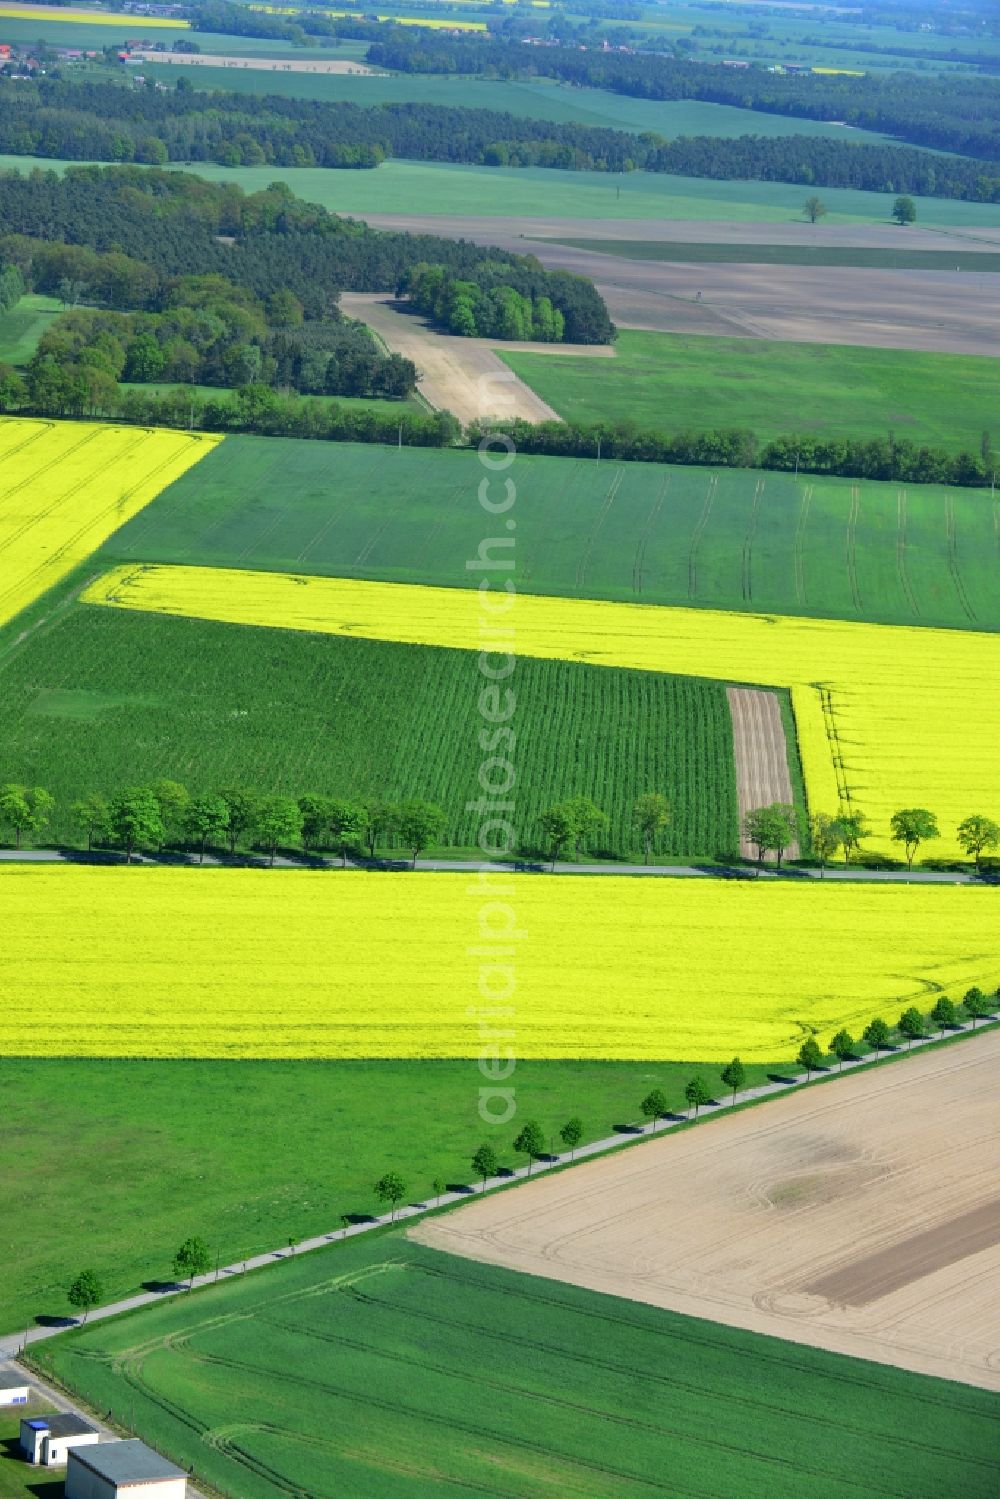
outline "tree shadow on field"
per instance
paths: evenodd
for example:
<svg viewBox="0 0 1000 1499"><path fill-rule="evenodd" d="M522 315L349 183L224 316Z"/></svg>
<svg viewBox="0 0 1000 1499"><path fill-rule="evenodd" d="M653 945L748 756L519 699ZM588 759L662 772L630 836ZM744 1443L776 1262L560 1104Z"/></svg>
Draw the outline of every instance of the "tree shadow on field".
<svg viewBox="0 0 1000 1499"><path fill-rule="evenodd" d="M447 1192L463 1195L474 1195L475 1187L466 1183L448 1183L446 1188ZM498 1172L498 1175L502 1173Z"/></svg>
<svg viewBox="0 0 1000 1499"><path fill-rule="evenodd" d="M640 1136L647 1132L645 1126L633 1123L617 1123L612 1125L612 1129L614 1133L635 1136Z"/></svg>
<svg viewBox="0 0 1000 1499"><path fill-rule="evenodd" d="M70 1328L78 1325L78 1319L72 1316L41 1314L35 1316L34 1321L37 1326L48 1328Z"/></svg>
<svg viewBox="0 0 1000 1499"><path fill-rule="evenodd" d="M756 878L756 872L746 867L727 864L719 865L715 864L693 863L690 867L701 873L717 879L730 880L751 880Z"/></svg>
<svg viewBox="0 0 1000 1499"><path fill-rule="evenodd" d="M186 1289L187 1281L150 1279L141 1283L141 1290L154 1294L166 1294Z"/></svg>
<svg viewBox="0 0 1000 1499"><path fill-rule="evenodd" d="M767 1077L769 1082L788 1086L795 1085L799 1080L798 1076L782 1074L774 1072L768 1072Z"/></svg>
<svg viewBox="0 0 1000 1499"><path fill-rule="evenodd" d="M356 1226L362 1224L370 1224L378 1221L374 1214L368 1213L361 1213L356 1212L343 1215L347 1223L351 1226Z"/></svg>

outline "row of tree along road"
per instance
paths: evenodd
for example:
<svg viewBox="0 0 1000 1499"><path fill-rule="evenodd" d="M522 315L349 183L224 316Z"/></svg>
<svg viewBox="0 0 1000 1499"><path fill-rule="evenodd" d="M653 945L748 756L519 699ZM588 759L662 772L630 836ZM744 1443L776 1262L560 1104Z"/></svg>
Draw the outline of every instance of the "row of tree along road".
<svg viewBox="0 0 1000 1499"><path fill-rule="evenodd" d="M380 848L404 848L413 862L430 847L447 845L448 815L442 807L421 797L392 801L378 797L351 799L311 793L295 797L238 785L194 795L179 781L161 778L147 785L128 787L110 797L92 792L70 804L73 825L89 848L120 848L129 863L137 852L179 848L196 851L201 862L209 850L226 849L232 858L240 845L260 849L273 865L279 849L335 850L346 868L349 857L364 853L374 861ZM860 811L804 816L794 804L776 803L745 812L742 837L757 850L758 872L770 852L779 868L789 848L809 849L821 869L841 850L846 864L863 859L862 842L872 835L866 816ZM545 851L553 866L571 850L580 859L607 843L610 817L590 798L577 795L550 806L537 818L538 844L528 852ZM10 782L0 785L0 825L18 849L46 834L57 803L47 788ZM669 799L652 791L635 800L627 836L629 845L649 863L672 818ZM925 808L903 808L892 815L891 838L902 847L909 870L920 846L941 837L936 815ZM1000 848L1000 823L984 814L970 814L955 829L958 843L982 873L984 856Z"/></svg>
<svg viewBox="0 0 1000 1499"><path fill-rule="evenodd" d="M905 1040L906 1045L960 1027L966 1019L975 1023L992 1015L1000 1002L1000 989L991 997L975 986L957 1003L942 994L926 1017L915 1005L903 1011L894 1027L882 1018L872 1019L857 1041L845 1028L836 1032L826 1053L814 1037L806 1038L796 1058L808 1080L834 1058L839 1069L847 1062L861 1060L865 1051L876 1055ZM582 1117L574 1115L555 1131L547 1134L539 1120L531 1119L523 1124L510 1145L515 1158L523 1157L530 1174L535 1161L560 1159L554 1148L556 1135L571 1161L588 1133ZM189 1282L219 1267L221 1255L213 1253L203 1237L187 1237L173 1257L172 1270L177 1279ZM104 1283L98 1271L88 1267L75 1276L67 1290L68 1303L86 1320L88 1313L105 1301ZM390 1210L391 1219L411 1190L405 1177L397 1170L388 1170L372 1185L373 1196L379 1205ZM497 1146L490 1139L479 1144L469 1157L472 1174L483 1185L507 1171ZM663 1088L655 1085L643 1097L638 1105L647 1129L655 1133L658 1123L678 1116ZM695 1073L683 1084L684 1103L697 1119L701 1109L716 1103L712 1088L701 1073ZM745 1065L737 1055L719 1071L719 1079L729 1092L733 1105L748 1079ZM438 1177L429 1184L435 1203L447 1193L465 1189ZM363 1215L345 1214L342 1221L345 1228L363 1219ZM289 1236L287 1249L294 1254L296 1240Z"/></svg>

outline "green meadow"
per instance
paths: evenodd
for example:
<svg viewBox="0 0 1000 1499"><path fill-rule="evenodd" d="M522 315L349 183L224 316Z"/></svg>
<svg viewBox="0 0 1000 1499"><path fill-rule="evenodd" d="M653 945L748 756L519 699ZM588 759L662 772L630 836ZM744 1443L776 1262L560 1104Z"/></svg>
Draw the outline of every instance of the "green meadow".
<svg viewBox="0 0 1000 1499"><path fill-rule="evenodd" d="M96 1408L113 1411L214 1489L234 1499L278 1499L284 1495L436 1498L445 1490L539 1499L556 1494L621 1499L657 1492L683 1499L853 1499L860 1493L914 1499L991 1499L995 1492L996 1399L990 1393L816 1350L436 1252L391 1230L295 1259L39 1345L36 1359Z"/></svg>
<svg viewBox="0 0 1000 1499"><path fill-rule="evenodd" d="M64 310L63 305L56 297L29 294L21 298L16 305L5 312L0 312L0 362L16 366L26 364L32 357L39 341L54 319Z"/></svg>
<svg viewBox="0 0 1000 1499"><path fill-rule="evenodd" d="M753 430L762 441L787 432L849 437L885 437L887 433L946 450L979 452L984 432L993 431L1000 445L1000 364L994 358L834 345L657 333L623 330L615 343L615 359L601 363L598 379L591 358L500 352L511 368L568 421L634 421L638 426L668 431L739 427Z"/></svg>
<svg viewBox="0 0 1000 1499"><path fill-rule="evenodd" d="M469 215L508 220L515 217L621 219L649 218L736 221L801 222L805 190L801 185L742 181L731 182L638 172L622 175L529 168L493 168L391 159L373 171L316 168L224 167L206 162L176 169L194 171L209 180L239 183L247 192L259 191L279 177L301 198L345 214L404 214L425 217L430 226L438 215ZM940 199L918 198L918 221L926 227L1000 226L1000 205ZM829 211L826 222L889 222L894 195L842 189L823 189L823 199ZM67 166L82 164L59 159L0 155L0 169L64 171Z"/></svg>
<svg viewBox="0 0 1000 1499"><path fill-rule="evenodd" d="M922 624L1000 630L993 512L988 492L813 476L519 455L515 461L518 530L514 576L521 590L539 593ZM118 533L88 565L86 575L119 561L195 563L468 587L467 558L475 557L484 532L477 492L482 473L477 453L467 450L408 449L238 436L227 439ZM900 546L906 551L906 578L899 571ZM861 602L859 612L851 584L852 566ZM46 600L29 613L50 613Z"/></svg>
<svg viewBox="0 0 1000 1499"><path fill-rule="evenodd" d="M14 1272L0 1280L0 1332L22 1328L38 1318L69 1315L65 1289L84 1264L97 1270L108 1298L126 1297L147 1280L170 1280L172 1257L185 1237L198 1234L226 1264L341 1227L345 1214L361 1218L379 1211L372 1185L388 1169L402 1172L410 1201L431 1197L435 1178L456 1186L475 1181L470 1159L484 1138L491 1138L503 1166L524 1165L511 1148L521 1121L536 1118L559 1150L558 1131L571 1116L582 1118L587 1141L642 1120L640 1103L652 1087L663 1087L671 1109L682 1110L684 1082L699 1072L724 1097L717 1064L657 1062L518 1061L516 1073L519 1122L506 1131L484 1125L477 1114L481 1075L474 1061L227 1061L67 1060L1 1058L5 1140L3 1247ZM764 1081L767 1066L747 1066L749 1084Z"/></svg>

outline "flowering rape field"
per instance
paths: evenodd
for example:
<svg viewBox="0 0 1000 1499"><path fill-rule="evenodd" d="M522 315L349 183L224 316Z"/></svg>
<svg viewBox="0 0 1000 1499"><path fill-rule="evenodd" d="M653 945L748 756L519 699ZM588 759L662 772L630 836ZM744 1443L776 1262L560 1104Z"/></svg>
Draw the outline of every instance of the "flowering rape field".
<svg viewBox="0 0 1000 1499"><path fill-rule="evenodd" d="M478 1057L484 1045L479 1019L521 1058L725 1060L737 1052L750 1062L790 1060L809 1031L825 1042L844 1024L856 1033L878 1012L892 1018L940 984L956 999L973 983L994 989L1000 979L1000 942L993 891L975 887L730 883L578 877L509 879L492 897L469 875L245 870L11 865L0 869L0 907L4 912L3 992L17 998L0 1012L0 1054L225 1058ZM478 996L482 964L514 964L509 1016ZM492 967L485 984L496 994L502 975Z"/></svg>
<svg viewBox="0 0 1000 1499"><path fill-rule="evenodd" d="M117 529L218 443L219 438L156 430L117 427L96 423L65 423L0 417L0 469L3 479L0 495L0 552L4 558L0 585L0 626L14 616L92 553Z"/></svg>
<svg viewBox="0 0 1000 1499"><path fill-rule="evenodd" d="M514 629L516 653L790 688L810 809L834 813L844 801L868 814L877 844L887 851L890 815L901 807L926 806L937 814L943 837L926 849L944 857L960 855L953 829L971 812L1000 818L1000 765L994 748L1000 735L1000 705L989 685L1000 680L1000 637L994 634L522 595L502 619ZM475 591L209 568L119 567L96 582L83 596L86 602L234 622L466 649L479 648L479 597Z"/></svg>

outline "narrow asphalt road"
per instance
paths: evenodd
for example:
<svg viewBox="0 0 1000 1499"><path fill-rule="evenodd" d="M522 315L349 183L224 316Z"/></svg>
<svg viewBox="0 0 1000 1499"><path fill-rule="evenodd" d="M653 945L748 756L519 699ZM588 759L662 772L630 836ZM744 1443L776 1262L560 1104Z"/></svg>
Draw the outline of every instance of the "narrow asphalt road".
<svg viewBox="0 0 1000 1499"><path fill-rule="evenodd" d="M253 1270L404 1220L418 1218L441 1206L459 1203L560 1165L578 1162L621 1147L629 1141L663 1135L696 1117L694 1111L672 1113L654 1127L637 1125L577 1148L573 1153L550 1154L535 1162L489 1179L483 1184L447 1191L442 1196L400 1207L392 1214L385 1214L358 1222L224 1266L207 1274L194 1277L191 1286L198 1287L239 1276ZM813 1085L831 1073L825 1068L809 1078L787 1076L724 1097L724 1101L705 1106L701 1111L702 1119L724 1113L735 1105ZM92 1323L184 1293L191 1287L185 1283L167 1283L162 1286L92 1310L87 1320ZM25 1347L55 1337L79 1322L69 1316L63 1325L29 1327L24 1331L0 1337L0 1362L15 1358ZM953 1027L954 1034L981 1029L985 1031L1000 1020L1000 1015ZM935 1043L940 1037L933 1036L894 1050L901 1056ZM845 1062L838 1072L848 1072L871 1064L876 1058L864 1057Z"/></svg>
<svg viewBox="0 0 1000 1499"><path fill-rule="evenodd" d="M764 864L759 872L753 865L696 864L654 865L635 863L558 863L553 871L547 861L480 861L428 857L417 860L417 872L474 873L487 869L502 874L610 875L670 878L704 878L728 880L779 880L788 882L823 879L834 881L875 881L940 884L1000 884L1000 875L980 877L969 871L947 871L829 867L825 870ZM124 855L115 851L87 851L54 849L0 850L0 863L62 863L105 866L125 864ZM279 856L274 860L274 868L341 870L340 858L326 859L319 856L298 858ZM200 867L198 856L172 853L162 857L134 855L132 864L159 867ZM227 859L206 855L203 867L270 868L267 858L250 856ZM409 859L349 862L348 870L404 872L413 868Z"/></svg>

